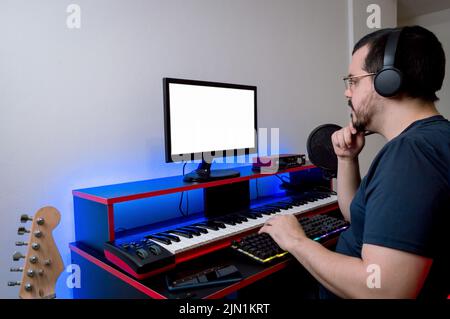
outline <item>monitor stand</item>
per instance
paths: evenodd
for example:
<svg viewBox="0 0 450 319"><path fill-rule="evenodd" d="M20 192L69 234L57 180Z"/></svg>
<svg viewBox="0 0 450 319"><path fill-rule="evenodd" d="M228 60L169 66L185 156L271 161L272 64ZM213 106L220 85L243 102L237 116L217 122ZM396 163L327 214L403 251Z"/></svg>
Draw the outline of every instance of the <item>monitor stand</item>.
<svg viewBox="0 0 450 319"><path fill-rule="evenodd" d="M183 179L186 182L206 182L223 179L231 178L241 176L239 171L227 169L213 170L210 169L212 163L208 163L202 160L197 169L185 175Z"/></svg>

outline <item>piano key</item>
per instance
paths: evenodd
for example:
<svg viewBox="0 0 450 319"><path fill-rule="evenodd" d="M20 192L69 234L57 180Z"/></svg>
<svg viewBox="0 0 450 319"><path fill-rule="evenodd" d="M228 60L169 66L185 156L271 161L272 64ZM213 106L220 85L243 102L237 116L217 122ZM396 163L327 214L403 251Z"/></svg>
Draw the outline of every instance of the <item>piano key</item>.
<svg viewBox="0 0 450 319"><path fill-rule="evenodd" d="M200 227L192 226L184 226L183 228L191 229L204 234L208 233L208 230L204 228Z"/></svg>
<svg viewBox="0 0 450 319"><path fill-rule="evenodd" d="M214 223L196 223L198 224L194 224L194 226L207 228L207 229L215 231L219 230L219 227L218 226L213 224Z"/></svg>
<svg viewBox="0 0 450 319"><path fill-rule="evenodd" d="M171 233L177 235L179 235L186 238L192 238L193 236L192 234L185 231L179 230L169 230L171 231L167 231L167 233Z"/></svg>
<svg viewBox="0 0 450 319"><path fill-rule="evenodd" d="M171 243L171 241L167 238L161 237L163 236L153 235L149 235L147 236L146 237L146 238L151 239L158 242L163 244L170 245Z"/></svg>
<svg viewBox="0 0 450 319"><path fill-rule="evenodd" d="M214 220L210 220L212 221L207 221L212 223L217 226L219 226L217 227L224 229L222 228L226 228L225 224L222 222Z"/></svg>
<svg viewBox="0 0 450 319"><path fill-rule="evenodd" d="M197 230L191 228L185 227L181 227L176 229L179 230L185 231L195 236L200 236L201 234L201 232Z"/></svg>
<svg viewBox="0 0 450 319"><path fill-rule="evenodd" d="M252 219L256 219L257 217L255 215L248 213L239 213L238 215L246 218L247 220L245 221L248 221L248 218Z"/></svg>
<svg viewBox="0 0 450 319"><path fill-rule="evenodd" d="M234 226L232 225L236 225L236 222L232 221L227 218L226 218L221 217L216 219L213 221L217 221L227 225Z"/></svg>
<svg viewBox="0 0 450 319"><path fill-rule="evenodd" d="M235 218L242 222L246 222L248 221L247 217L244 216L240 214L233 214L233 218Z"/></svg>
<svg viewBox="0 0 450 319"><path fill-rule="evenodd" d="M170 239L171 241L178 242L180 241L180 238L174 235L166 233L156 233L158 234L154 234L156 235Z"/></svg>

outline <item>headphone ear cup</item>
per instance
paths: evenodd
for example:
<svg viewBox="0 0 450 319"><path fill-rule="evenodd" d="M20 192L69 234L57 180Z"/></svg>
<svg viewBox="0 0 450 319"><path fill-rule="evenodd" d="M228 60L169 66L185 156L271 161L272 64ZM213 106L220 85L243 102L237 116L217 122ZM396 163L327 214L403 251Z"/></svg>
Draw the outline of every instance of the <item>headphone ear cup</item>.
<svg viewBox="0 0 450 319"><path fill-rule="evenodd" d="M374 79L374 88L378 94L384 97L392 97L396 95L400 91L402 84L402 75L401 71L393 67L384 68L377 73Z"/></svg>

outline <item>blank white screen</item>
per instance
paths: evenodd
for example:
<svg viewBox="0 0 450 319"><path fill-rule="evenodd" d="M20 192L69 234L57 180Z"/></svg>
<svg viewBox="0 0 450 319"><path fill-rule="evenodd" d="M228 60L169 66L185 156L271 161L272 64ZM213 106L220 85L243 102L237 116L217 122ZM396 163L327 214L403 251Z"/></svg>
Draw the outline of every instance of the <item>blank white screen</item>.
<svg viewBox="0 0 450 319"><path fill-rule="evenodd" d="M255 148L255 110L254 105L255 99L253 90L214 87L169 83L170 115L171 143L171 155L194 153L209 152L217 150L224 150L250 148Z"/></svg>

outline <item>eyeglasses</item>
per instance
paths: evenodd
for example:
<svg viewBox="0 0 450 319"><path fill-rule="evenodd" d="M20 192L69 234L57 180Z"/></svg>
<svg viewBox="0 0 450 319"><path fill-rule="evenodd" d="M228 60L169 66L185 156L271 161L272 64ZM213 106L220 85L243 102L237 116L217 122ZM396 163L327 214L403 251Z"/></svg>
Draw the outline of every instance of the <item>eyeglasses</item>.
<svg viewBox="0 0 450 319"><path fill-rule="evenodd" d="M348 90L359 81L356 80L355 82L355 79L360 79L368 76L372 76L376 74L377 73L369 73L365 74L352 76L347 76L343 78L345 85L346 90Z"/></svg>

